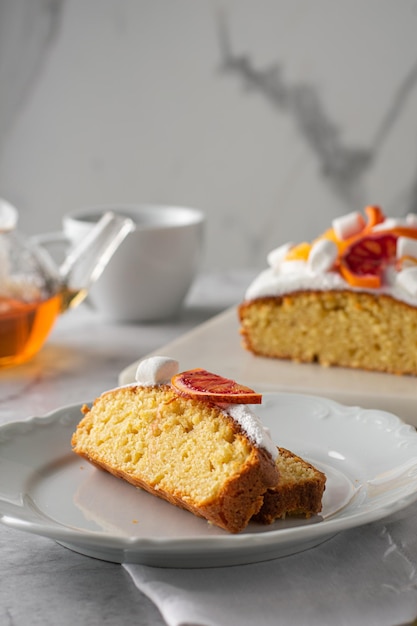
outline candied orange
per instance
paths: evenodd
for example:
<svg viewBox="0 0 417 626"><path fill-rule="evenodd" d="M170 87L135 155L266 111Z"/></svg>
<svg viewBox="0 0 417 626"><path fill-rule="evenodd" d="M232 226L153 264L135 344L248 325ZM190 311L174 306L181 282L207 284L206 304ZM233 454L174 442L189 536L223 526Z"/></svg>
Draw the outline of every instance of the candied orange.
<svg viewBox="0 0 417 626"><path fill-rule="evenodd" d="M301 243L296 245L291 248L287 253L285 257L285 261L294 261L292 260L301 261L307 261L311 248L311 244L306 242Z"/></svg>

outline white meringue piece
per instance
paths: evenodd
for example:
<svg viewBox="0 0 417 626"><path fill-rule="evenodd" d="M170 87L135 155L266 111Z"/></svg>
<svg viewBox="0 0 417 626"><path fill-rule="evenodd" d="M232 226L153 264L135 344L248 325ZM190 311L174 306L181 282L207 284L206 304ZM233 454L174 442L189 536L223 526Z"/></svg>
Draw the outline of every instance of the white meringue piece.
<svg viewBox="0 0 417 626"><path fill-rule="evenodd" d="M417 296L417 265L412 267L408 267L404 269L397 274L396 280L396 284L398 285L410 294L415 297Z"/></svg>
<svg viewBox="0 0 417 626"><path fill-rule="evenodd" d="M154 356L140 362L137 368L135 377L138 384L145 386L149 386L169 383L174 375L176 375L179 371L179 363L174 359L162 356Z"/></svg>
<svg viewBox="0 0 417 626"><path fill-rule="evenodd" d="M0 232L8 232L14 230L16 226L18 219L18 213L16 208L7 201L1 198L0 199Z"/></svg>
<svg viewBox="0 0 417 626"><path fill-rule="evenodd" d="M414 213L410 213L406 215L406 222L409 227L412 227L417 228L417 214Z"/></svg>
<svg viewBox="0 0 417 626"><path fill-rule="evenodd" d="M407 227L411 226L407 223L405 218L386 218L384 221L377 224L372 228L372 232L390 231L398 227Z"/></svg>
<svg viewBox="0 0 417 626"><path fill-rule="evenodd" d="M279 270L281 265L289 251L294 245L292 242L287 242L289 243L284 244L273 250L267 255L267 261L269 266L274 270Z"/></svg>
<svg viewBox="0 0 417 626"><path fill-rule="evenodd" d="M333 241L326 239L322 239L315 242L310 251L307 264L310 271L315 274L327 272L332 268L338 255L338 249L336 245Z"/></svg>
<svg viewBox="0 0 417 626"><path fill-rule="evenodd" d="M397 258L401 258L407 256L413 257L417 259L417 239L409 238L410 237L399 236L397 242L396 254Z"/></svg>
<svg viewBox="0 0 417 626"><path fill-rule="evenodd" d="M358 233L363 229L364 225L364 220L360 212L352 212L343 216L336 218L332 221L332 225L336 235L340 240L344 240Z"/></svg>

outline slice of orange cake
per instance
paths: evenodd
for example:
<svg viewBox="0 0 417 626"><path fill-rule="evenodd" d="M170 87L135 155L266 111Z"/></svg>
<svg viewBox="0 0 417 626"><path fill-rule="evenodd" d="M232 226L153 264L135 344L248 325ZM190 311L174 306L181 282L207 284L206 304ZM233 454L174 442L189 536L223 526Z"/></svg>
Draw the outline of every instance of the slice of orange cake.
<svg viewBox="0 0 417 626"><path fill-rule="evenodd" d="M135 383L104 392L90 407L83 406L84 416L71 439L74 451L98 467L219 526L233 533L242 531L251 520L269 524L276 519L295 512L309 517L319 512L325 484L325 476L299 457L277 446L272 440L269 431L248 405L261 403L262 395L245 386L199 368L179 373L177 361L166 357L152 357L141 362L137 369Z"/></svg>
<svg viewBox="0 0 417 626"><path fill-rule="evenodd" d="M277 449L260 420L249 407L249 403L260 403L261 396L248 388L204 370L193 370L179 374L177 361L163 357L153 357L139 364L136 376L136 383L105 392L89 407L83 406L84 416L71 439L74 451L99 467L178 506L188 510L233 533L243 530L251 519L261 508L265 492L277 484L279 473L276 465Z"/></svg>

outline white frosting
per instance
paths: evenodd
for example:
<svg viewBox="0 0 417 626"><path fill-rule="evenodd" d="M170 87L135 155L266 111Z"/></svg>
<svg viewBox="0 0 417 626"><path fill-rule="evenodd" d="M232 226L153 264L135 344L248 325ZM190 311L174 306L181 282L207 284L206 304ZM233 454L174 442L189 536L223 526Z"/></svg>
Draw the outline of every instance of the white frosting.
<svg viewBox="0 0 417 626"><path fill-rule="evenodd" d="M405 261L400 272L393 264L387 267L384 273L381 288L372 288L356 287L349 284L338 271L332 269L333 265L331 261L334 249L330 240L321 239L315 242L312 246L308 261L298 260L286 260L285 256L278 262L280 255L276 254L273 258L274 266L262 271L249 286L245 295L245 300L252 300L260 297L279 296L300 291L313 291L346 290L361 292L375 293L388 295L398 300L417 307L417 294L414 284L414 273L403 273L412 269ZM410 214L405 218L388 218L383 222L373 227L372 232L382 232L396 227L417 228L417 215ZM417 240L406 237L398 237L397 257L410 256L417 259ZM343 218L339 218L339 228L343 234L346 225L354 221L353 214L349 214L346 218L345 226L343 226ZM282 246L276 250L288 249L288 246Z"/></svg>
<svg viewBox="0 0 417 626"><path fill-rule="evenodd" d="M308 268L307 262L303 260L284 260L279 268L277 266L274 271L278 274L283 274L283 275L296 273L299 271L306 271Z"/></svg>
<svg viewBox="0 0 417 626"><path fill-rule="evenodd" d="M171 380L179 371L179 362L169 357L159 356L151 357L140 362L137 368L135 378L137 383L143 386L151 386L161 384L168 384Z"/></svg>
<svg viewBox="0 0 417 626"><path fill-rule="evenodd" d="M386 272L385 279L388 283L377 289L356 288L347 283L339 273L334 271L318 274L312 274L304 263L304 267L298 267L298 271L290 274L278 274L270 269L264 270L252 283L246 291L245 298L248 300L266 296L279 296L299 291L351 290L349 291L376 293L389 295L397 300L402 301L413 306L417 306L417 297L404 288L404 283L396 278L403 272Z"/></svg>
<svg viewBox="0 0 417 626"><path fill-rule="evenodd" d="M285 257L293 245L292 243L287 243L271 251L268 255L267 259L269 266L273 269L279 269Z"/></svg>
<svg viewBox="0 0 417 626"><path fill-rule="evenodd" d="M231 404L226 407L222 407L224 411L234 419L240 425L247 435L257 446L266 449L274 460L278 455L278 451L277 447L272 440L269 430L265 427L258 416L250 409L248 405L242 404Z"/></svg>

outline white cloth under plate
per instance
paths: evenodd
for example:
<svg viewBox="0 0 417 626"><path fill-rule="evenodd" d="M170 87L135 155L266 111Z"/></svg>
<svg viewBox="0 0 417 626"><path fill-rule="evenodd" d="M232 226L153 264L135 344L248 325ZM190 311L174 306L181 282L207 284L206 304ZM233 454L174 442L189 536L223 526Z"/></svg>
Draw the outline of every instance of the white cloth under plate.
<svg viewBox="0 0 417 626"><path fill-rule="evenodd" d="M263 563L219 568L183 569L167 569L131 564L124 565L137 587L153 601L169 626L297 626L395 626L411 624L417 615L417 503L387 519L340 533L319 546L301 553Z"/></svg>

